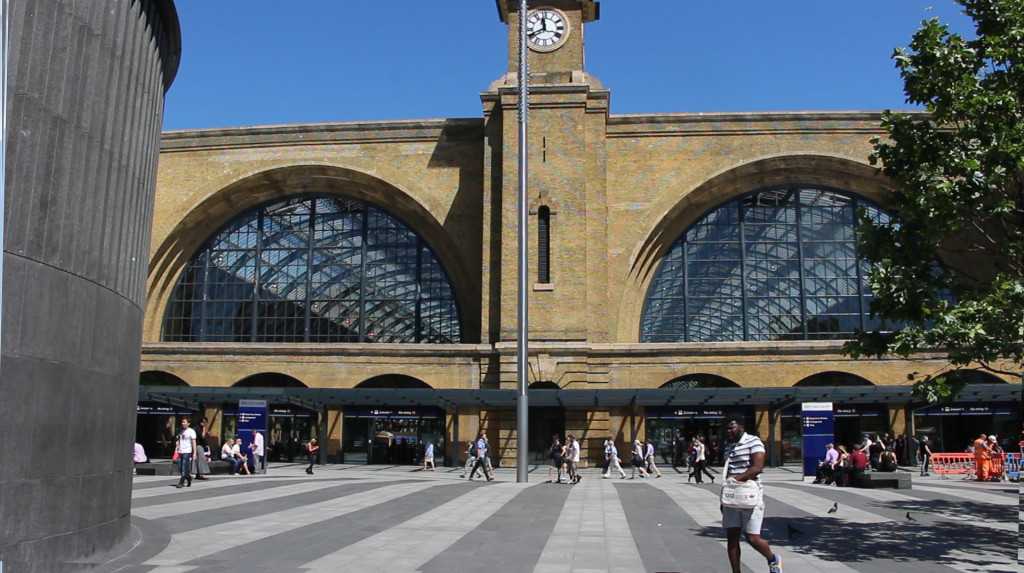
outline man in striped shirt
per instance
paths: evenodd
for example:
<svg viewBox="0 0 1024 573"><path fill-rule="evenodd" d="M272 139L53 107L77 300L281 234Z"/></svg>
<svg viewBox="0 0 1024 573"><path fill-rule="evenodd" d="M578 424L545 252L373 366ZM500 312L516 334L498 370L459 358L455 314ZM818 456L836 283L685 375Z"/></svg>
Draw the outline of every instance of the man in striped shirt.
<svg viewBox="0 0 1024 573"><path fill-rule="evenodd" d="M740 533L743 532L749 545L767 559L770 573L781 573L781 559L771 551L769 544L760 535L764 511L763 491L758 507L747 509L742 509L720 506L723 516L723 526L727 533L727 554L734 573L740 573ZM764 444L758 437L745 433L743 417L739 416L728 416L725 427L728 444L725 454L727 462L727 473L724 481L733 480L742 482L753 480L761 487L761 482L759 476L764 467L766 450Z"/></svg>

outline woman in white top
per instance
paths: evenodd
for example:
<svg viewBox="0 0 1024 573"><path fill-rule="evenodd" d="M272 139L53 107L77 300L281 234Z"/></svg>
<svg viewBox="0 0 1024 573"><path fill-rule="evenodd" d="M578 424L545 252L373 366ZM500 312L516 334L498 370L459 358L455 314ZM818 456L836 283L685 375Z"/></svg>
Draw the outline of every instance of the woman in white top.
<svg viewBox="0 0 1024 573"><path fill-rule="evenodd" d="M234 441L229 437L222 446L221 453L221 459L228 462L230 465L229 475L233 475L238 472L240 464L235 458L233 452L233 447Z"/></svg>
<svg viewBox="0 0 1024 573"><path fill-rule="evenodd" d="M635 440L631 452L631 459L632 471L630 479L635 479L636 473L639 469L642 478L649 477L645 469L644 454L643 446L639 440Z"/></svg>
<svg viewBox="0 0 1024 573"><path fill-rule="evenodd" d="M694 442L695 453L694 474L696 479L696 483L701 484L703 483L703 473L705 472L706 458L706 446L704 445L701 436L696 436Z"/></svg>

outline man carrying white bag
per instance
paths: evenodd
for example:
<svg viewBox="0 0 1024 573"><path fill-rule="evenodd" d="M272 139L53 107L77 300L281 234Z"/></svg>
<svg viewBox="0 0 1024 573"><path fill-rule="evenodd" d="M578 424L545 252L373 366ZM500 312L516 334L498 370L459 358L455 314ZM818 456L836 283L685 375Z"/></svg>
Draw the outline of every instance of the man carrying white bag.
<svg viewBox="0 0 1024 573"><path fill-rule="evenodd" d="M744 429L744 419L740 416L728 416L725 428L728 443L725 454L724 481L721 498L722 524L727 533L727 552L733 572L740 573L740 532L744 533L748 544L768 560L769 573L781 573L781 559L771 551L769 544L760 535L764 512L763 487L759 477L764 467L766 449L760 438L746 433Z"/></svg>

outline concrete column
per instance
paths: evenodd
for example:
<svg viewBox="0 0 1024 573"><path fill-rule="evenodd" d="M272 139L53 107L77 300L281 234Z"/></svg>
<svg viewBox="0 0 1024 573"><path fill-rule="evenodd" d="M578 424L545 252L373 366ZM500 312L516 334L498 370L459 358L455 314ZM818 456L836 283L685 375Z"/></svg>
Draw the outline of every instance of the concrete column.
<svg viewBox="0 0 1024 573"><path fill-rule="evenodd" d="M113 549L128 537L133 467L129 449L134 440L142 326L156 173L165 93L175 75L181 50L178 18L172 0L91 0L10 0L5 198L0 415L9 447L0 448L0 558L10 570L53 571L59 564Z"/></svg>

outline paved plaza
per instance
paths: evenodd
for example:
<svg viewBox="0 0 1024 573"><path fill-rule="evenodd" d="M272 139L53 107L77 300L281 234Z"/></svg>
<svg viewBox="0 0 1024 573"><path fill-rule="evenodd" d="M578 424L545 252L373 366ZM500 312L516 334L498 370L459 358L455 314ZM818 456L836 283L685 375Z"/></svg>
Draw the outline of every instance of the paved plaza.
<svg viewBox="0 0 1024 573"><path fill-rule="evenodd" d="M320 467L309 477L301 464L275 464L261 476L215 476L183 489L174 488L175 476L135 476L131 544L87 568L95 572L306 572L438 573L495 571L503 573L680 572L729 572L723 529L719 528L718 485L687 484L686 474L668 468L663 479L601 479L599 470L583 470L580 485L548 484L546 466L532 471L529 483L515 483L515 469L498 469L493 482L459 480L460 469L443 468L427 473L411 467L330 465ZM823 486L803 482L794 469L769 469L764 476L767 505L764 534L783 559L784 572L867 572L1018 571L1020 496L1016 483L976 483L958 478L916 477L911 490L869 490ZM743 571L766 572L766 563L744 544ZM827 513L838 502L838 511Z"/></svg>

